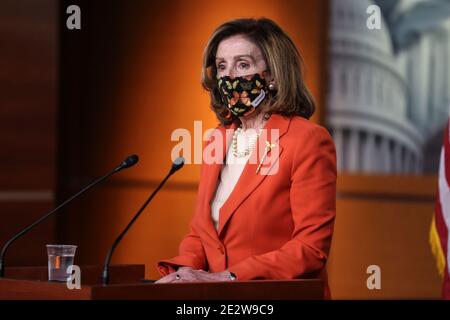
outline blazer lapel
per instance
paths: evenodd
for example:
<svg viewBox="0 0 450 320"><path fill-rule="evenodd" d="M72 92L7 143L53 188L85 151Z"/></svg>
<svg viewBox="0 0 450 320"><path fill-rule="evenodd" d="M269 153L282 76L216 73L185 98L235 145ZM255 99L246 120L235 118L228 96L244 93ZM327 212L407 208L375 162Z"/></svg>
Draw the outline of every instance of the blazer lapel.
<svg viewBox="0 0 450 320"><path fill-rule="evenodd" d="M217 232L218 236L220 237L227 223L233 214L246 198L250 196L253 191L261 184L276 163L283 150L282 146L280 145L279 140L287 131L290 123L290 118L285 118L281 115L273 114L266 123L263 132L258 140L257 148L254 149L250 158L246 164L242 173L231 194L219 211L219 228ZM211 178L209 188L213 189L212 192L213 195L217 187L218 178L221 166L213 171L214 179ZM267 144L267 141L272 147L265 157L264 156ZM272 129L278 129L278 135L273 135ZM211 199L208 195L208 206ZM258 171L260 163L261 165Z"/></svg>

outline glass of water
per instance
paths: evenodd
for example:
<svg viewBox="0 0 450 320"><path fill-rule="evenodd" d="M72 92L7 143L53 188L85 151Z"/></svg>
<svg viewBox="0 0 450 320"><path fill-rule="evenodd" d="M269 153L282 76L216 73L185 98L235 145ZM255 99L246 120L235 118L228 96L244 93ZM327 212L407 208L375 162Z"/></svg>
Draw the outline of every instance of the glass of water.
<svg viewBox="0 0 450 320"><path fill-rule="evenodd" d="M71 276L67 271L67 268L73 265L75 253L77 246L73 245L64 245L48 244L47 246L46 244L48 256L48 277L49 281L61 281L66 282L67 278Z"/></svg>

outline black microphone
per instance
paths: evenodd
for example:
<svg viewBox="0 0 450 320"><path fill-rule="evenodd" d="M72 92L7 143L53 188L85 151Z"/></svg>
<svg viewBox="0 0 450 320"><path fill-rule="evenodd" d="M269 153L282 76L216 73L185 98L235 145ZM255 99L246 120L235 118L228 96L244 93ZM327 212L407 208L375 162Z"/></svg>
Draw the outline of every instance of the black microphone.
<svg viewBox="0 0 450 320"><path fill-rule="evenodd" d="M19 238L48 218L53 214L84 193L90 189L103 181L112 175L124 169L132 166L137 163L139 159L137 155L131 155L125 159L122 163L110 172L102 177L94 181L85 187L80 191L65 201L42 217L31 224L21 231L16 234L6 242L2 248L0 256L0 277L4 277L4 271L5 267L4 258L7 251L11 244Z"/></svg>
<svg viewBox="0 0 450 320"><path fill-rule="evenodd" d="M136 155L132 155L128 157L115 169L116 172L126 168L128 168L134 165L139 161L139 157Z"/></svg>
<svg viewBox="0 0 450 320"><path fill-rule="evenodd" d="M172 166L169 172L159 185L145 202L135 215L130 222L116 239L107 254L104 265L102 276L102 283L105 285L109 283L109 265L114 251L124 236L128 231L140 215L151 201L156 194L162 187L171 175L183 167L185 160L183 157L178 157L172 164Z"/></svg>

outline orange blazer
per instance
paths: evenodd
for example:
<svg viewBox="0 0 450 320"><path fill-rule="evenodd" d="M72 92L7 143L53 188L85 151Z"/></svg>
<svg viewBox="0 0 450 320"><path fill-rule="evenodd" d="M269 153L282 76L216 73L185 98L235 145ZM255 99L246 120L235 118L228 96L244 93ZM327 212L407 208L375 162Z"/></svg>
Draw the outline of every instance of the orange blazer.
<svg viewBox="0 0 450 320"><path fill-rule="evenodd" d="M256 173L260 161L247 162L241 175L231 194L220 210L218 231L214 227L211 218L211 205L219 180L222 164L208 164L203 161L195 210L190 226L190 231L180 244L178 256L157 263L158 270L163 276L175 271L177 267L184 266L216 272L227 270L234 273L239 280L264 279L287 279L321 277L325 280L325 296L329 296L325 267L331 244L335 215L336 191L336 160L334 142L326 129L303 118L295 116L288 118L274 113L265 124L266 130L279 129L279 139L273 139L270 133L258 142L260 150L265 149L267 139L275 147L269 152L276 152L269 163L263 162L262 168L268 170L277 169L275 174L262 174L263 169ZM214 130L224 135L222 149L224 158L234 131L236 123L226 127L220 126ZM204 146L214 141L214 133Z"/></svg>

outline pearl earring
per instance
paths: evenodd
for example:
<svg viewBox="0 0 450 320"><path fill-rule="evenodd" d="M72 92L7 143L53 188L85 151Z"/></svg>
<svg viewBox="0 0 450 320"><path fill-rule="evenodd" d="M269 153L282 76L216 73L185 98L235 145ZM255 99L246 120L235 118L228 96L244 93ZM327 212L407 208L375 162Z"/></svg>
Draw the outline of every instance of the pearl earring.
<svg viewBox="0 0 450 320"><path fill-rule="evenodd" d="M276 91L277 87L276 88L276 84L271 82L270 84L269 82L268 89L271 91Z"/></svg>

